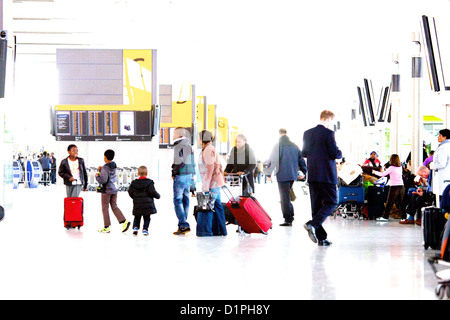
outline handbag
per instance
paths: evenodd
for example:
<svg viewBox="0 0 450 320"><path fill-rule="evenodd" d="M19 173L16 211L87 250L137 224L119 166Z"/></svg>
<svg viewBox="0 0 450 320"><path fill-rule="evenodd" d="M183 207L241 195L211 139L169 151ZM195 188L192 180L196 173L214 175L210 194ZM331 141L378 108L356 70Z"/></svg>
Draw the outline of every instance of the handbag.
<svg viewBox="0 0 450 320"><path fill-rule="evenodd" d="M209 212L214 211L214 205L215 199L210 192L197 192L196 195L198 204L197 209L200 212Z"/></svg>
<svg viewBox="0 0 450 320"><path fill-rule="evenodd" d="M296 199L297 198L293 189L292 187L289 192L290 198L293 203Z"/></svg>
<svg viewBox="0 0 450 320"><path fill-rule="evenodd" d="M106 183L102 184L100 184L97 188L97 192L100 193L106 193L106 189L108 182L109 184L110 178L108 174L108 178Z"/></svg>

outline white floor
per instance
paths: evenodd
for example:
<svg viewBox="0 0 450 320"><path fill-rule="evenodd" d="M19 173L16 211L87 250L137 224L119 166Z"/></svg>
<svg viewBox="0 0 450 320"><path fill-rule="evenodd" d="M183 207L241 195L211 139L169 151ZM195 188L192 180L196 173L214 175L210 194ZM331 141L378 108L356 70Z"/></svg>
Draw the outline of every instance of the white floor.
<svg viewBox="0 0 450 320"><path fill-rule="evenodd" d="M133 236L130 230L123 235L117 222L113 217L112 233L108 234L96 233L102 226L99 195L93 192L82 193L85 200L85 226L80 230L66 230L63 226L63 199L66 191L62 185L36 189L26 189L22 186L13 193L14 208L6 213L6 217L0 224L0 268L1 274L0 299L190 299L194 300L241 299L263 300L268 299L437 299L434 292L437 281L426 259L437 252L423 249L420 227L415 226L401 226L396 220L388 223L337 218L329 218L325 226L333 245L329 247L319 247L311 242L302 226L310 217L309 198L302 195L300 186L296 184L297 199L294 203L296 215L293 227L279 227L282 220L277 184L257 185L256 196L273 218L274 226L267 236L258 234L244 235L235 232L236 226L228 226L228 237L199 238L195 236L195 222L191 215L189 219L193 231L185 236L173 236L177 223L172 203L171 181L156 183L157 190L162 194L162 199L157 201L158 214L152 216L149 236ZM126 191L119 194L119 206L130 221L132 203ZM191 208L197 201L192 197Z"/></svg>

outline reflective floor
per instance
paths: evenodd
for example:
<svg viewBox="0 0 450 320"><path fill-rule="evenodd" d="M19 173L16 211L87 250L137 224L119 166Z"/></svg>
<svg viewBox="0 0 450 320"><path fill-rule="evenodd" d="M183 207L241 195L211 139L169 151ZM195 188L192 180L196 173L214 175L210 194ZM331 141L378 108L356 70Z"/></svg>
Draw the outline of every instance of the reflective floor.
<svg viewBox="0 0 450 320"><path fill-rule="evenodd" d="M193 231L185 236L173 236L177 223L172 203L171 181L155 184L162 197L156 202L158 213L152 216L149 236L123 234L114 216L110 234L96 233L102 226L99 194L88 192L81 194L85 199L85 226L80 230L66 230L63 226L63 200L66 189L61 185L35 189L20 189L14 191L14 207L0 224L0 250L1 272L0 299L191 299L195 300L228 299L426 299L435 300L436 278L425 258L437 253L431 250L425 251L422 245L421 230L418 226L401 226L396 220L388 223L337 218L329 218L324 225L333 244L329 247L319 247L310 240L302 226L310 218L309 197L303 194L299 184L294 185L298 198L295 202L295 220L292 227L279 227L282 220L277 183L257 185L256 196L272 217L274 226L267 236L256 234L248 235L236 233L236 226L228 226L228 237L199 238L195 236L195 223L193 217L188 217ZM117 203L130 221L132 202L126 192L120 192ZM191 210L196 201L192 197Z"/></svg>

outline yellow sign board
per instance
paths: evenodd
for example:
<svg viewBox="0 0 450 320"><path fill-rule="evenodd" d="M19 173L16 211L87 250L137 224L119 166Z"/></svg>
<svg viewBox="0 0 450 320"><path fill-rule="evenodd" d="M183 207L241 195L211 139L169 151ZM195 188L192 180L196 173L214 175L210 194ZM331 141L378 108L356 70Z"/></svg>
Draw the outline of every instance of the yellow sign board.
<svg viewBox="0 0 450 320"><path fill-rule="evenodd" d="M124 105L152 105L152 71L152 50L123 50L124 84Z"/></svg>

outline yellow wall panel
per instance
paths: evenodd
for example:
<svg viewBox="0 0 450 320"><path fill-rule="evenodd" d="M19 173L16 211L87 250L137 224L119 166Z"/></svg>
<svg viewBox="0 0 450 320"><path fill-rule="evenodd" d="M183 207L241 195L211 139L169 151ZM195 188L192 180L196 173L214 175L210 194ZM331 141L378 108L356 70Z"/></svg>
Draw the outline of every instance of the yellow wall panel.
<svg viewBox="0 0 450 320"><path fill-rule="evenodd" d="M218 117L218 129L219 139L218 141L222 143L223 142L227 142L228 140L228 119L223 117Z"/></svg>
<svg viewBox="0 0 450 320"><path fill-rule="evenodd" d="M202 132L200 131L204 130L204 99L203 95L198 97L199 101L196 107L197 113L196 111L197 117L197 124L198 132Z"/></svg>
<svg viewBox="0 0 450 320"><path fill-rule="evenodd" d="M212 132L213 134L215 131L215 105L208 105L208 130Z"/></svg>
<svg viewBox="0 0 450 320"><path fill-rule="evenodd" d="M177 101L172 102L172 123L161 123L160 126L166 128L170 127L172 128L181 127L185 127L189 128L192 127L192 102L190 99L189 101L175 102Z"/></svg>
<svg viewBox="0 0 450 320"><path fill-rule="evenodd" d="M123 50L124 78L124 105L152 105L152 50Z"/></svg>

